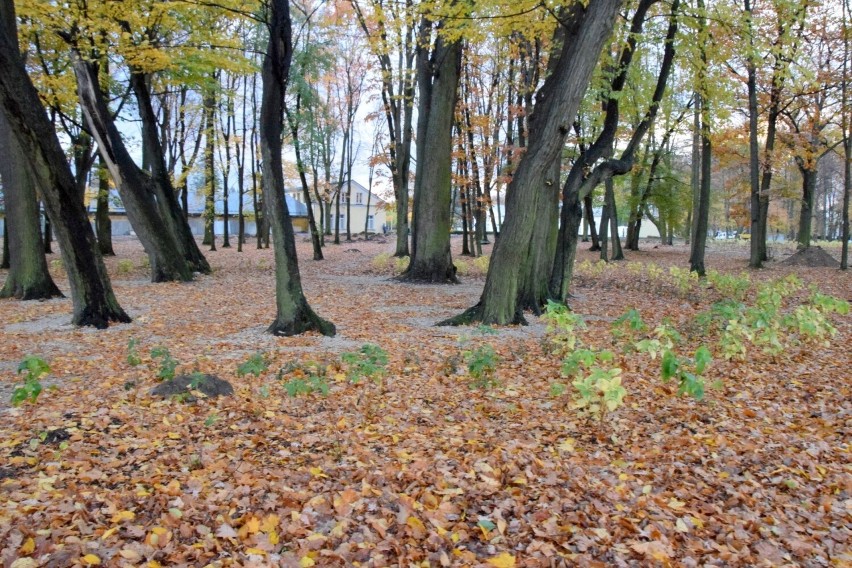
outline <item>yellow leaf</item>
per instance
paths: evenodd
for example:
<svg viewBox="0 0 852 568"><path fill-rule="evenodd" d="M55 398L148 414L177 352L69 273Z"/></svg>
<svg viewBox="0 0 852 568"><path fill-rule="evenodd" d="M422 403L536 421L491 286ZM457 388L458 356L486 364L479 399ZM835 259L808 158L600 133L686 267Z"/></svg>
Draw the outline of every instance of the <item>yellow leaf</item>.
<svg viewBox="0 0 852 568"><path fill-rule="evenodd" d="M35 547L35 542L33 538L29 537L23 544L19 549L19 553L23 555L29 555L34 551Z"/></svg>
<svg viewBox="0 0 852 568"><path fill-rule="evenodd" d="M559 444L558 448L560 451L569 453L575 451L575 445L576 441L572 438L566 438L563 442Z"/></svg>
<svg viewBox="0 0 852 568"><path fill-rule="evenodd" d="M263 520L260 526L260 530L266 533L270 533L275 530L279 523L280 519L278 515L272 514L268 514Z"/></svg>
<svg viewBox="0 0 852 568"><path fill-rule="evenodd" d="M161 564L157 561L149 561L147 564L148 568L161 568Z"/></svg>
<svg viewBox="0 0 852 568"><path fill-rule="evenodd" d="M81 558L80 561L89 566L96 565L100 565L101 563L100 558L93 554L87 554Z"/></svg>
<svg viewBox="0 0 852 568"><path fill-rule="evenodd" d="M247 521L246 526L247 531L250 535L259 532L260 528L260 524L261 524L259 519L255 517L252 517Z"/></svg>
<svg viewBox="0 0 852 568"><path fill-rule="evenodd" d="M111 520L114 523L119 523L125 521L131 521L135 519L135 513L131 511L127 510L122 510L124 511L120 511L113 516Z"/></svg>
<svg viewBox="0 0 852 568"><path fill-rule="evenodd" d="M151 532L158 536L162 536L168 532L166 528L158 526L151 528Z"/></svg>
<svg viewBox="0 0 852 568"><path fill-rule="evenodd" d="M328 475L325 474L322 468L318 467L313 467L309 469L310 473L315 477L322 478L328 478Z"/></svg>
<svg viewBox="0 0 852 568"><path fill-rule="evenodd" d="M104 540L108 539L111 536L116 533L119 529L119 527L114 527L105 531L101 537Z"/></svg>
<svg viewBox="0 0 852 568"><path fill-rule="evenodd" d="M246 553L252 555L250 554L257 555L264 555L267 553L266 552L260 549L256 548L248 548L247 550L246 548Z"/></svg>
<svg viewBox="0 0 852 568"><path fill-rule="evenodd" d="M679 509L684 507L685 506L685 502L680 501L674 498L673 498L668 501L668 506L673 509Z"/></svg>
<svg viewBox="0 0 852 568"><path fill-rule="evenodd" d="M17 559L11 564L10 568L36 568L37 564L35 560L29 557L23 557Z"/></svg>
<svg viewBox="0 0 852 568"><path fill-rule="evenodd" d="M300 559L299 564L300 568L307 568L311 567L315 565L315 561L311 558L309 556L305 556Z"/></svg>
<svg viewBox="0 0 852 568"><path fill-rule="evenodd" d="M516 561L514 556L505 552L498 555L487 560L487 564L496 568L512 568L516 565Z"/></svg>
<svg viewBox="0 0 852 568"><path fill-rule="evenodd" d="M679 532L684 533L688 533L689 529L685 522L680 518L678 518L676 522L676 530Z"/></svg>
<svg viewBox="0 0 852 568"><path fill-rule="evenodd" d="M176 440L181 438L182 437L178 434L174 432L168 432L167 436L168 436L169 439L174 439Z"/></svg>
<svg viewBox="0 0 852 568"><path fill-rule="evenodd" d="M414 537L419 539L424 537L427 533L425 525L417 518L413 516L409 516L406 521L406 525L412 529L412 534Z"/></svg>
<svg viewBox="0 0 852 568"><path fill-rule="evenodd" d="M280 540L278 535L276 531L272 530L268 532L268 539L271 545L276 545L278 544Z"/></svg>

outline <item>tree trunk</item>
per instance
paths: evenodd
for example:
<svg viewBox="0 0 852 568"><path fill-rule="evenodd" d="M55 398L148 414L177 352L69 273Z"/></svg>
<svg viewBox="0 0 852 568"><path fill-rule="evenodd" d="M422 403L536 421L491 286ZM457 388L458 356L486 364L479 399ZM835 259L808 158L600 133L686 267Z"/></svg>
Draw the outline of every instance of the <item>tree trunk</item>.
<svg viewBox="0 0 852 568"><path fill-rule="evenodd" d="M452 179L452 131L460 74L462 46L459 41L448 42L439 34L428 69L419 68L419 73L428 74L421 83L421 102L419 112L423 114L425 122L424 136L418 139L418 153L420 157L416 165L415 186L415 213L411 261L402 278L410 281L440 283L453 283L457 282L450 249L450 210Z"/></svg>
<svg viewBox="0 0 852 568"><path fill-rule="evenodd" d="M101 254L105 256L115 256L112 241L112 224L109 209L109 173L102 159L100 159L98 169L98 192L95 219L98 245Z"/></svg>
<svg viewBox="0 0 852 568"><path fill-rule="evenodd" d="M205 136L204 166L205 182L204 189L205 193L204 222L204 233L202 244L209 246L211 251L216 251L215 218L215 188L216 184L215 173L215 111L216 103L215 94L209 90L204 96L203 100L205 124L204 130ZM214 78L218 82L218 77L214 72Z"/></svg>
<svg viewBox="0 0 852 568"><path fill-rule="evenodd" d="M270 0L267 18L269 41L263 60L262 75L263 86L260 125L260 143L264 169L264 194L273 233L273 241L276 263L276 296L277 316L267 331L275 335L290 336L314 330L329 336L335 335L335 326L316 315L308 304L303 293L297 259L294 232L286 201L281 157L282 151L282 132L284 116L284 97L292 55L292 32L288 0Z"/></svg>
<svg viewBox="0 0 852 568"><path fill-rule="evenodd" d="M812 220L818 172L817 163L812 164L805 164L803 160L796 158L799 163L799 169L802 176L802 195L800 213L798 236L798 249L806 249L811 246L812 232Z"/></svg>
<svg viewBox="0 0 852 568"><path fill-rule="evenodd" d="M551 166L559 156L605 42L609 39L622 0L591 0L587 3L575 3L570 6L557 33L551 69L537 97L537 102L530 120L529 144L518 165L507 192L505 220L493 252L484 290L479 303L461 315L443 323L458 324L474 321L496 324L523 323L524 319L519 302L519 294L529 258L540 202L548 198L547 189L559 181L553 179ZM578 200L567 204L574 214L568 221L577 221L565 230L577 233L581 214Z"/></svg>
<svg viewBox="0 0 852 568"><path fill-rule="evenodd" d="M285 104L284 110L290 129L293 140L294 150L304 198L307 211L313 251L313 260L323 260L323 256L320 239L320 235L317 227L314 215L310 191L301 154L298 126L292 116L287 109ZM299 110L297 101L297 114Z"/></svg>
<svg viewBox="0 0 852 568"><path fill-rule="evenodd" d="M583 198L583 207L585 215L584 218L589 230L589 234L592 244L589 250L593 252L600 250L600 246L599 237L594 216L592 193L590 193Z"/></svg>
<svg viewBox="0 0 852 568"><path fill-rule="evenodd" d="M152 104L148 77L140 72L132 71L130 77L130 84L135 96L141 119L142 140L150 166L152 185L156 199L157 207L165 229L171 233L191 271L207 274L211 272L210 266L200 250L193 236L186 217L182 211L166 165L165 155L158 132L156 115Z"/></svg>
<svg viewBox="0 0 852 568"><path fill-rule="evenodd" d="M116 184L129 220L149 257L151 268L151 281L158 282L178 280L187 281L192 279L192 271L182 254L173 234L163 230L163 221L157 209L155 198L156 192L150 176L135 164L128 151L115 124L99 85L97 70L93 62L85 61L76 49L72 49L72 62L78 85L78 94L86 121L98 144L99 152Z"/></svg>
<svg viewBox="0 0 852 568"><path fill-rule="evenodd" d="M26 72L18 52L13 0L0 0L0 45L0 108L5 114L10 130L30 164L30 172L44 200L48 215L54 218L64 264L69 280L73 309L72 323L103 328L111 322L130 322L129 318L119 305L115 297L84 206L77 197L75 182L52 124L48 121L37 92Z"/></svg>
<svg viewBox="0 0 852 568"><path fill-rule="evenodd" d="M0 258L0 269L4 269L8 270L10 267L10 259L9 240L8 225L5 221L5 217L4 216L3 231L3 243L2 258Z"/></svg>
<svg viewBox="0 0 852 568"><path fill-rule="evenodd" d="M696 229L693 238L692 248L693 252L690 259L690 270L697 273L702 278L705 274L705 253L708 227L710 200L712 154L712 146L710 138L709 113L706 102L702 99L701 108L701 174L698 210L694 213L696 220L695 225Z"/></svg>
<svg viewBox="0 0 852 568"><path fill-rule="evenodd" d="M610 213L610 228L612 244L612 261L624 260L624 256L620 240L620 236L618 232L618 218L617 207L614 194L614 183L611 177L605 181L605 198L608 202L608 209Z"/></svg>
<svg viewBox="0 0 852 568"><path fill-rule="evenodd" d="M5 221L4 225L8 231L5 241L9 244L10 267L4 286L0 291L0 298L16 298L22 300L39 300L63 296L49 274L40 228L39 213L39 202L37 198L33 180L28 171L29 166L9 127L4 115L0 113L0 160L0 178L2 178L4 191Z"/></svg>
<svg viewBox="0 0 852 568"><path fill-rule="evenodd" d="M44 243L43 252L45 254L53 254L52 245L53 233L50 218L46 216L44 222L43 245ZM75 186L76 188L76 181Z"/></svg>

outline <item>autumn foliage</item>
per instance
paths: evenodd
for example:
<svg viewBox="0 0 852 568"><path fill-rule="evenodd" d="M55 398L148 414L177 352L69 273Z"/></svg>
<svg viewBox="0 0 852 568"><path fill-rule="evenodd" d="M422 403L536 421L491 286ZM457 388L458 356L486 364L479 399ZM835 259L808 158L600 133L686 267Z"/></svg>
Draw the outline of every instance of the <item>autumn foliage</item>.
<svg viewBox="0 0 852 568"><path fill-rule="evenodd" d="M371 263L375 254L392 251L392 243L374 242L327 249L328 262L303 265L305 294L338 325L339 335L280 338L263 333L274 306L271 250L222 251L209 255L214 272L191 283L149 284L140 247L133 240L118 240L118 254L134 268L109 260L115 289L135 321L98 331L68 326L69 300L0 303L3 420L0 424L0 558L5 566L133 566L202 565L280 566L419 565L548 566L564 561L569 565L844 565L849 562L848 518L849 317L828 310L825 321L837 331L815 339L792 327L779 327L780 350L746 340L746 356L726 358L722 342L727 324L708 316L721 301L740 302L745 314L759 304L759 293L802 280L783 291L777 322L812 302L811 284L835 299L850 299L850 280L831 269L798 269L772 264L767 270L740 278L748 256L747 245L717 245L708 251L708 265L719 271L713 284L701 283L683 270L688 252L681 246L633 254L629 263L599 264L583 250L577 269L570 337L534 317L528 327L437 328L431 325L472 302L481 290L481 275L453 287L410 285L386 280L393 268ZM210 374L232 382L235 396L208 398L196 391L163 399L151 395L168 355L177 375ZM596 355L587 368L617 369L624 398L593 411L572 382L587 377L584 349ZM36 354L50 365L36 401L9 407L19 361ZM706 388L702 398L679 394L680 382L662 379L665 347L679 359L678 371L696 373L702 345L713 358L701 371ZM299 243L301 255L309 254L309 243Z"/></svg>

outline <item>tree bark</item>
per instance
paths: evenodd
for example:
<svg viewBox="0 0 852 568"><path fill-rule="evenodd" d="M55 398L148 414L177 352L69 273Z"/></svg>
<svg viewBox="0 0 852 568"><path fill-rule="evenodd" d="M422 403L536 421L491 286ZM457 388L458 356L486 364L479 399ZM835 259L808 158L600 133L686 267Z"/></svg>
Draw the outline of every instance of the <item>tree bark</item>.
<svg viewBox="0 0 852 568"><path fill-rule="evenodd" d="M137 70L131 70L130 82L137 104L141 120L142 140L150 167L152 185L156 199L157 206L164 228L171 233L191 271L207 274L211 272L210 266L200 250L193 236L186 217L181 209L176 192L166 165L165 155L158 132L157 119L153 107L149 85L149 77Z"/></svg>
<svg viewBox="0 0 852 568"><path fill-rule="evenodd" d="M626 174L632 170L636 151L643 138L655 121L673 66L675 54L675 40L678 24L679 0L672 3L663 56L654 91L647 111L635 128L625 148L617 159L609 158L596 165L597 160L613 155L615 136L619 123L620 106L618 93L622 92L627 79L627 75L635 50L635 44L643 28L647 11L658 0L641 0L634 13L626 46L622 49L618 66L619 71L611 81L609 98L605 101L606 113L602 132L591 146L571 168L562 191L563 207L556 255L550 280L551 297L562 302L566 301L573 268L567 263L575 258L577 245L579 220L570 217L575 214L572 202L581 200L599 184L614 176ZM606 234L607 227L602 223L600 234Z"/></svg>
<svg viewBox="0 0 852 568"><path fill-rule="evenodd" d="M411 261L408 268L401 278L409 281L439 283L453 283L457 282L450 249L452 134L460 74L462 47L459 41L447 42L439 32L432 56L424 68L420 68L421 102L419 110L423 117L423 137L418 139L418 161L416 165L415 185L414 189L415 211Z"/></svg>
<svg viewBox="0 0 852 568"><path fill-rule="evenodd" d="M104 328L111 322L128 322L131 320L119 305L113 293L108 275L97 247L91 225L82 202L78 199L75 182L52 124L48 121L37 91L28 77L18 51L13 0L0 0L0 95L0 108L5 114L9 128L30 165L30 171L43 198L48 213L55 221L56 232L69 281L73 308L72 322L76 325Z"/></svg>
<svg viewBox="0 0 852 568"><path fill-rule="evenodd" d="M149 257L151 268L151 281L158 282L178 280L187 281L192 279L192 270L186 262L172 233L162 229L163 221L157 209L155 198L156 191L150 176L135 164L128 151L115 124L99 85L97 70L94 63L84 60L79 52L72 48L72 63L77 80L79 100L88 126L98 144L99 152L116 184L129 220Z"/></svg>
<svg viewBox="0 0 852 568"><path fill-rule="evenodd" d="M98 167L98 190L95 221L98 245L101 254L105 256L115 256L112 241L112 225L109 208L109 172L101 158Z"/></svg>
<svg viewBox="0 0 852 568"><path fill-rule="evenodd" d="M6 239L9 245L10 260L9 271L4 285L0 292L0 298L16 298L22 300L39 300L63 296L50 275L46 261L40 228L39 213L39 203L32 178L27 170L29 166L9 127L4 115L0 113L0 165L0 177L3 181L5 214L5 226L8 231Z"/></svg>
<svg viewBox="0 0 852 568"><path fill-rule="evenodd" d="M442 323L459 324L477 321L494 324L524 323L519 296L533 238L540 202L549 198L546 189L559 182L553 179L552 165L560 153L605 42L609 39L621 0L591 0L587 3L574 3L569 7L555 38L552 68L537 96L537 102L530 120L529 144L518 165L507 192L506 214L500 237L494 247L484 290L479 303L464 313ZM581 216L578 200L567 205L575 212L576 222L571 230L576 234Z"/></svg>
<svg viewBox="0 0 852 568"><path fill-rule="evenodd" d="M313 260L323 260L323 256L320 239L320 234L314 217L309 185L307 179L303 160L301 154L298 125L287 109L285 103L284 110L293 140L294 149L304 198L308 216L310 234L311 234L313 254ZM299 111L299 104L297 101L297 114Z"/></svg>
<svg viewBox="0 0 852 568"><path fill-rule="evenodd" d="M263 59L262 76L263 83L260 126L260 143L264 169L264 196L272 230L276 264L276 298L277 316L267 330L274 335L289 336L315 330L330 337L336 333L334 325L316 315L309 305L303 293L297 259L294 232L286 201L281 157L282 151L282 133L284 117L284 97L292 55L292 32L288 0L269 0L266 25L269 31L269 42Z"/></svg>
<svg viewBox="0 0 852 568"><path fill-rule="evenodd" d="M818 172L817 163L810 164L805 162L802 158L796 159L802 178L802 193L799 224L798 239L798 249L806 249L811 246L812 232L812 220L817 182L817 176Z"/></svg>

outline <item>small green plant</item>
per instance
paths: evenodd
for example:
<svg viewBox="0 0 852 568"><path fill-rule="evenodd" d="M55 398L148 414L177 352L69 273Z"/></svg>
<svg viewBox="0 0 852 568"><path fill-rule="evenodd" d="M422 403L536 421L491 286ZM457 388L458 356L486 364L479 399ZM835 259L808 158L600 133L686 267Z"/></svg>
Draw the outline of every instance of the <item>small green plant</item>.
<svg viewBox="0 0 852 568"><path fill-rule="evenodd" d="M167 347L159 346L151 349L151 357L154 359L160 359L160 366L156 377L162 381L174 379L178 361L173 358Z"/></svg>
<svg viewBox="0 0 852 568"><path fill-rule="evenodd" d="M456 274L460 276L465 276L471 273L471 266L464 260L460 258L455 258L457 259L453 259L453 263L456 269Z"/></svg>
<svg viewBox="0 0 852 568"><path fill-rule="evenodd" d="M215 413L211 413L213 414L208 415L204 422L205 427L210 427L214 425L219 419L219 416Z"/></svg>
<svg viewBox="0 0 852 568"><path fill-rule="evenodd" d="M688 294L697 283L699 279L697 273L689 270L680 268L672 265L669 269L669 274L674 285L682 296Z"/></svg>
<svg viewBox="0 0 852 568"><path fill-rule="evenodd" d="M249 357L249 359L242 363L237 368L237 374L240 378L250 374L258 377L269 368L269 363L264 353L255 353Z"/></svg>
<svg viewBox="0 0 852 568"><path fill-rule="evenodd" d="M480 324L476 329L480 334L484 336L489 335L496 335L500 332L496 328L490 325L484 324Z"/></svg>
<svg viewBox="0 0 852 568"><path fill-rule="evenodd" d="M636 351L649 354L653 360L667 350L673 349L676 344L680 343L682 339L680 333L672 326L668 323L664 322L655 328L653 333L653 337L646 338L635 342L634 346Z"/></svg>
<svg viewBox="0 0 852 568"><path fill-rule="evenodd" d="M548 338L554 351L563 354L574 350L577 344L577 339L576 330L581 329L585 329L586 325L582 317L572 311L564 304L548 300L544 315L542 317L547 323Z"/></svg>
<svg viewBox="0 0 852 568"><path fill-rule="evenodd" d="M638 335L646 330L646 326L639 311L634 308L631 308L621 316L614 321L612 325L612 334L614 339L618 341L633 341Z"/></svg>
<svg viewBox="0 0 852 568"><path fill-rule="evenodd" d="M297 397L301 395L306 395L314 393L318 393L326 396L329 391L329 387L324 377L313 375L306 378L293 378L284 383L285 390L290 397Z"/></svg>
<svg viewBox="0 0 852 568"><path fill-rule="evenodd" d="M491 345L480 345L474 349L463 352L464 359L467 365L469 375L473 378L472 385L477 388L484 389L492 388L497 386L496 373L497 366L499 362L499 358Z"/></svg>
<svg viewBox="0 0 852 568"><path fill-rule="evenodd" d="M483 275L487 274L489 268L490 262L490 256L482 255L474 259L472 263L475 270L478 274Z"/></svg>
<svg viewBox="0 0 852 568"><path fill-rule="evenodd" d="M395 259L394 270L396 274L400 274L404 272L408 267L411 259L407 256L403 257L399 257Z"/></svg>
<svg viewBox="0 0 852 568"><path fill-rule="evenodd" d="M575 408L587 410L590 415L597 415L602 421L606 412L612 412L622 405L626 392L621 383L621 369L617 367L608 369L597 366L593 366L587 376L579 378L572 383L577 392L575 403Z"/></svg>
<svg viewBox="0 0 852 568"><path fill-rule="evenodd" d="M614 359L614 353L608 350L596 351L585 348L578 348L563 358L562 373L565 376L577 375L582 369L591 369L594 364L598 362L605 363L611 363Z"/></svg>
<svg viewBox="0 0 852 568"><path fill-rule="evenodd" d="M708 348L703 345L696 350L693 358L679 358L673 351L668 350L662 355L661 372L664 383L674 378L679 382L678 394L686 394L697 400L702 400L705 392L705 381L703 375L707 367L712 360L712 356Z"/></svg>
<svg viewBox="0 0 852 568"><path fill-rule="evenodd" d="M549 394L550 397L555 398L562 396L566 391L566 384L558 382L550 383Z"/></svg>
<svg viewBox="0 0 852 568"><path fill-rule="evenodd" d="M751 286L751 281L749 275L744 273L737 275L727 275L712 269L707 271L707 280L708 284L713 286L724 298L742 302Z"/></svg>
<svg viewBox="0 0 852 568"><path fill-rule="evenodd" d="M144 269L149 269L150 267L150 258L146 255L147 256L143 256L140 262L140 266Z"/></svg>
<svg viewBox="0 0 852 568"><path fill-rule="evenodd" d="M23 375L23 383L14 388L10 401L12 405L16 407L28 400L32 403L35 403L43 388L39 378L50 372L50 368L46 362L38 356L28 355L20 363L17 371L19 375Z"/></svg>
<svg viewBox="0 0 852 568"><path fill-rule="evenodd" d="M373 267L380 271L385 271L389 267L391 260L392 256L388 253L380 253L373 258L371 262Z"/></svg>
<svg viewBox="0 0 852 568"><path fill-rule="evenodd" d="M129 338L127 346L127 354L126 359L128 364L134 367L140 365L142 361L138 353L138 341L134 338Z"/></svg>
<svg viewBox="0 0 852 568"><path fill-rule="evenodd" d="M64 267L63 261L60 257L55 259L51 260L51 268L56 271L61 271Z"/></svg>
<svg viewBox="0 0 852 568"><path fill-rule="evenodd" d="M128 259L122 259L117 262L117 274L127 274L133 271L134 266L132 261Z"/></svg>
<svg viewBox="0 0 852 568"><path fill-rule="evenodd" d="M357 383L364 379L371 378L377 381L384 376L388 362L388 357L387 352L377 345L371 344L364 344L358 352L341 354L341 359L346 365L348 369L348 378L350 382Z"/></svg>

